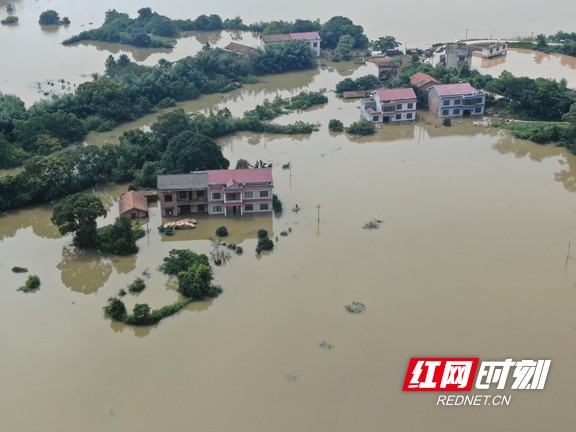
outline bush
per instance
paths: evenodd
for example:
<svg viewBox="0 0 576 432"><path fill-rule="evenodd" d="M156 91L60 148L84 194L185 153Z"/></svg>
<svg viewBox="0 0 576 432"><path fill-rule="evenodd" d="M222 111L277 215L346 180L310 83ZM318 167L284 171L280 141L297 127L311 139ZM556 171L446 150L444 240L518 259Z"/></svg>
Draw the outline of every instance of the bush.
<svg viewBox="0 0 576 432"><path fill-rule="evenodd" d="M176 100L172 98L168 97L166 97L163 99L157 104L158 108L162 109L176 106Z"/></svg>
<svg viewBox="0 0 576 432"><path fill-rule="evenodd" d="M126 308L122 300L112 297L108 299L108 304L104 307L104 311L106 316L118 321L124 321L127 313Z"/></svg>
<svg viewBox="0 0 576 432"><path fill-rule="evenodd" d="M23 292L28 293L36 289L40 286L40 278L36 275L30 275L27 279L24 285L17 290Z"/></svg>
<svg viewBox="0 0 576 432"><path fill-rule="evenodd" d="M281 201L275 193L273 196L273 200L272 204L274 213L281 213L283 210L283 206Z"/></svg>
<svg viewBox="0 0 576 432"><path fill-rule="evenodd" d="M141 278L137 278L128 286L128 290L132 293L137 293L141 292L145 289L146 285L144 280Z"/></svg>
<svg viewBox="0 0 576 432"><path fill-rule="evenodd" d="M444 118L442 122L443 125L447 127L450 127L452 125L451 120L450 118Z"/></svg>
<svg viewBox="0 0 576 432"><path fill-rule="evenodd" d="M367 135L374 134L376 130L374 123L368 120L362 119L362 120L352 123L346 130L347 133L357 135Z"/></svg>
<svg viewBox="0 0 576 432"><path fill-rule="evenodd" d="M23 267L15 266L10 270L15 273L24 273L28 272L28 269Z"/></svg>
<svg viewBox="0 0 576 432"><path fill-rule="evenodd" d="M228 236L228 231L226 227L225 226L221 226L216 229L216 235L220 237L224 237Z"/></svg>
<svg viewBox="0 0 576 432"><path fill-rule="evenodd" d="M268 250L272 250L274 248L274 244L272 240L268 238L263 238L259 240L256 248L256 252L259 253L262 251Z"/></svg>
<svg viewBox="0 0 576 432"><path fill-rule="evenodd" d="M7 16L6 18L0 21L0 24L5 25L11 25L18 24L19 20L19 18L15 16Z"/></svg>
<svg viewBox="0 0 576 432"><path fill-rule="evenodd" d="M138 247L136 244L136 240L145 234L142 228L133 229L131 221L128 218L120 217L116 219L115 223L101 228L98 230L97 239L97 248L103 252L118 255L128 255L136 253L138 251Z"/></svg>
<svg viewBox="0 0 576 432"><path fill-rule="evenodd" d="M335 119L331 119L328 126L329 130L333 132L342 132L344 129L343 123L339 120Z"/></svg>
<svg viewBox="0 0 576 432"><path fill-rule="evenodd" d="M268 237L268 231L264 229L259 229L257 234L259 239L263 239Z"/></svg>

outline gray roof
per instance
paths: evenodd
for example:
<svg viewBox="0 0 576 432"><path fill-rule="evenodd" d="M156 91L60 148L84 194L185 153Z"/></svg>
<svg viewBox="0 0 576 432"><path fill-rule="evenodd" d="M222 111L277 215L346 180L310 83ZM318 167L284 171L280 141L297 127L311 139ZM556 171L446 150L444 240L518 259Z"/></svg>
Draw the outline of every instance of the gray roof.
<svg viewBox="0 0 576 432"><path fill-rule="evenodd" d="M193 172L195 173L182 174L160 175L157 178L157 188L159 191L166 190L182 190L205 189L208 187L208 172Z"/></svg>

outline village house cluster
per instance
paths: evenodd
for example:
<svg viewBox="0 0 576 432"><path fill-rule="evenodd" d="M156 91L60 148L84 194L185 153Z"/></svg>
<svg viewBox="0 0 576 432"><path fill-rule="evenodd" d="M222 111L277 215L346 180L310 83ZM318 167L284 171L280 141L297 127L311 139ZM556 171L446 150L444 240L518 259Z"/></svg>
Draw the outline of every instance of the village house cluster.
<svg viewBox="0 0 576 432"><path fill-rule="evenodd" d="M441 84L432 77L422 72L411 75L410 82L427 101L428 109L438 117L443 118L483 115L485 106L486 93L473 87L469 83L449 84ZM360 111L363 118L374 122L389 123L408 121L413 121L416 117L417 95L413 88L393 88L376 90L370 93L370 97L361 99Z"/></svg>

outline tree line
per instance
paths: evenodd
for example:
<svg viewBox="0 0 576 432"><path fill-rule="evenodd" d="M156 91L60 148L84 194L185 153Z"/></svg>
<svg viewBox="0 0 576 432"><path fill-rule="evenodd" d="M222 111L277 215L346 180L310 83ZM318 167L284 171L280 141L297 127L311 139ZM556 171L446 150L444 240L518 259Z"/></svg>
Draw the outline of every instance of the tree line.
<svg viewBox="0 0 576 432"><path fill-rule="evenodd" d="M99 28L86 31L65 40L63 44L67 45L87 40L92 40L133 45L137 47L165 47L170 48L175 45L175 38L181 37L183 32L192 31L208 31L229 30L250 31L265 34L281 34L318 31L321 35L323 46L330 49L336 48L342 36L346 36L345 40L355 49L365 49L368 45L368 39L365 35L362 26L354 24L349 18L338 16L333 17L323 24L318 20L309 20L297 19L293 22L281 20L245 24L241 18L237 16L231 19L222 19L218 14L201 15L194 19L173 19L159 14L147 6L139 10L137 18L130 18L128 14L112 10L106 12L103 25Z"/></svg>
<svg viewBox="0 0 576 432"><path fill-rule="evenodd" d="M300 40L272 46L264 52L256 50L251 54L242 56L207 46L194 57L187 57L176 62L160 61L157 66L147 67L134 63L124 54L116 58L109 56L106 62L106 73L102 76L94 76L92 80L78 86L74 93L61 96L49 101L41 101L26 109L24 103L17 96L0 94L0 168L9 168L21 165L24 161L32 156L51 154L81 140L90 130L103 131L110 130L121 123L133 120L158 109L175 105L176 101L195 99L204 94L229 91L240 87L242 82L255 82L258 76L316 67L313 52Z"/></svg>

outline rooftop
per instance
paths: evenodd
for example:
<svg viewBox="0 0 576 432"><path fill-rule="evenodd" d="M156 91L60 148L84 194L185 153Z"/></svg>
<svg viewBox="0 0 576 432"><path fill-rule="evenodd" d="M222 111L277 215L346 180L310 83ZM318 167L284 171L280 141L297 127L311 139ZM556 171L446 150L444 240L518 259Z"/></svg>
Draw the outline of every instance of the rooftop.
<svg viewBox="0 0 576 432"><path fill-rule="evenodd" d="M288 34L277 34L275 35L265 35L261 36L261 39L266 43L283 42L292 40L291 36Z"/></svg>
<svg viewBox="0 0 576 432"><path fill-rule="evenodd" d="M307 40L320 39L320 35L319 32L302 32L298 33L290 33L291 38L294 40Z"/></svg>
<svg viewBox="0 0 576 432"><path fill-rule="evenodd" d="M226 51L228 51L240 54L245 54L253 50L255 48L245 45L234 42L230 42L227 46L223 48Z"/></svg>
<svg viewBox="0 0 576 432"><path fill-rule="evenodd" d="M179 190L202 189L208 188L208 173L204 171L182 174L158 175L157 180L157 186L158 190Z"/></svg>
<svg viewBox="0 0 576 432"><path fill-rule="evenodd" d="M381 102L397 100L416 99L416 95L412 88L394 88L392 89L382 89L374 91L380 97Z"/></svg>
<svg viewBox="0 0 576 432"><path fill-rule="evenodd" d="M460 83L458 84L439 84L433 86L439 96L449 96L468 95L472 95L478 93L484 93L480 92L468 83Z"/></svg>
<svg viewBox="0 0 576 432"><path fill-rule="evenodd" d="M148 212L148 204L146 199L143 193L135 191L130 191L122 195L121 195L119 204L120 210L121 215L133 209L142 210L140 211Z"/></svg>
<svg viewBox="0 0 576 432"><path fill-rule="evenodd" d="M222 170L211 170L207 171L208 177L208 183L211 185L227 185L236 184L259 183L266 183L270 184L273 182L272 175L272 168L256 168L252 169L244 169Z"/></svg>
<svg viewBox="0 0 576 432"><path fill-rule="evenodd" d="M441 84L437 80L429 75L422 72L417 72L410 77L410 83L415 86L419 88L431 82L438 84Z"/></svg>

